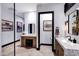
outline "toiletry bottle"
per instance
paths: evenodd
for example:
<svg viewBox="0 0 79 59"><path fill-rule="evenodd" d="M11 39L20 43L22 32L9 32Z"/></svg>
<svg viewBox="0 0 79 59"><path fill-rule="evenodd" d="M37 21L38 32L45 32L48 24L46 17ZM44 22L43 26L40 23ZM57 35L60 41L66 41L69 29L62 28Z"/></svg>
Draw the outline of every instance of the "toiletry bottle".
<svg viewBox="0 0 79 59"><path fill-rule="evenodd" d="M74 37L73 43L76 43L76 39Z"/></svg>

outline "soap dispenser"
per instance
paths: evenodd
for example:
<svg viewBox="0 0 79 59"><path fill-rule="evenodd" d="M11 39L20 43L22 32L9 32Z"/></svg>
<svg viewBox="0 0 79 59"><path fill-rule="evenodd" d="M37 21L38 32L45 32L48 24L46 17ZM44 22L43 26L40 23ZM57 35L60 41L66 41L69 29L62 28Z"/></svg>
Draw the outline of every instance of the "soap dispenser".
<svg viewBox="0 0 79 59"><path fill-rule="evenodd" d="M74 37L73 43L76 43L76 39Z"/></svg>

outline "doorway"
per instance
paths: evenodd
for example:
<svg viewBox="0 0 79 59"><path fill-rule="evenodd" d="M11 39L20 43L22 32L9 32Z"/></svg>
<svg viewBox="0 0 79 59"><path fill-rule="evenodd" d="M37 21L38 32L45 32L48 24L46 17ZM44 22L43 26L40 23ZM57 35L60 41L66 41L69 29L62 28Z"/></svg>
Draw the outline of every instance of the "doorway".
<svg viewBox="0 0 79 59"><path fill-rule="evenodd" d="M40 46L41 46L41 31L40 30L41 29L41 21L40 20L41 19L41 15L44 15L44 14L51 14L52 15L51 19L48 20L45 20L45 19L43 20L43 31L47 30L46 31L51 31L51 37L50 38L51 39L51 43L49 42L49 44L45 42L43 45L48 45L51 44L52 47L52 51L54 51L54 11L47 11L47 12L38 12L38 48L37 49L40 50ZM45 24L44 24L45 22L48 22L48 25L47 26L48 28L46 28L44 27ZM52 26L52 28L49 28L50 27ZM51 25L49 23L51 23ZM51 22L52 22L52 23ZM49 41L49 40L48 40ZM46 43L46 44L45 44Z"/></svg>

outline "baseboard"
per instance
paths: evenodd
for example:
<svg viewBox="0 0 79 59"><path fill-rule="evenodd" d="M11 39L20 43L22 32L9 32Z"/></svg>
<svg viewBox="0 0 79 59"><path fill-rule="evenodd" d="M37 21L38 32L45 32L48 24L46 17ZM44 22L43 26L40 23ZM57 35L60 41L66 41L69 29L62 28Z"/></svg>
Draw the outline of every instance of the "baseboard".
<svg viewBox="0 0 79 59"><path fill-rule="evenodd" d="M53 51L54 52L56 52L55 48Z"/></svg>
<svg viewBox="0 0 79 59"><path fill-rule="evenodd" d="M1 46L4 47L14 43L15 42L12 42L8 43L4 45ZM17 42L21 40L19 40L14 41Z"/></svg>
<svg viewBox="0 0 79 59"><path fill-rule="evenodd" d="M52 44L48 44L42 43L39 45L43 45L52 46Z"/></svg>

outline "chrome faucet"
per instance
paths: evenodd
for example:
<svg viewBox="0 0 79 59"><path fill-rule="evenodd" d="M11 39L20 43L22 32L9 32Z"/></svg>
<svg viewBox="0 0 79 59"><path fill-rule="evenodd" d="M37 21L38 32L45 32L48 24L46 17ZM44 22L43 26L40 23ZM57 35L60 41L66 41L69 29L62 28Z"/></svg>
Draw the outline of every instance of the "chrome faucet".
<svg viewBox="0 0 79 59"><path fill-rule="evenodd" d="M71 36L65 36L70 38L67 40L72 41L71 38Z"/></svg>
<svg viewBox="0 0 79 59"><path fill-rule="evenodd" d="M67 36L65 37L70 37L71 40L71 36Z"/></svg>

